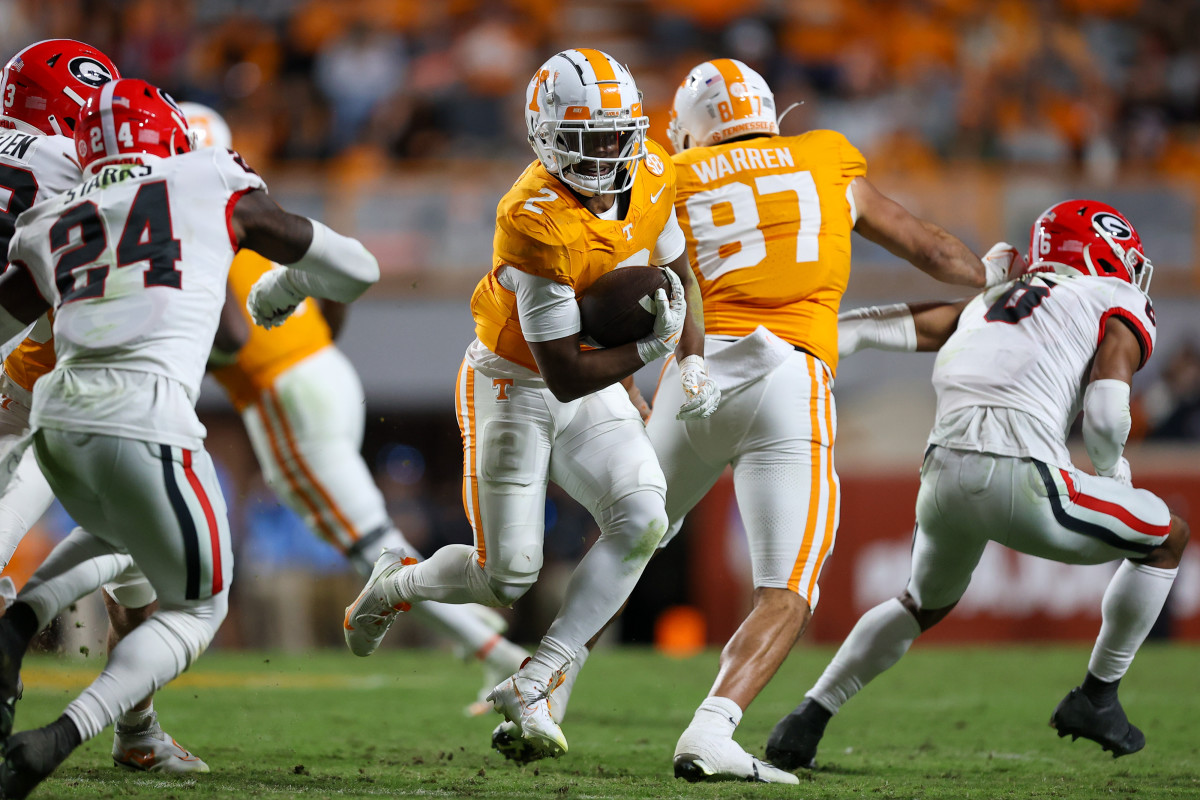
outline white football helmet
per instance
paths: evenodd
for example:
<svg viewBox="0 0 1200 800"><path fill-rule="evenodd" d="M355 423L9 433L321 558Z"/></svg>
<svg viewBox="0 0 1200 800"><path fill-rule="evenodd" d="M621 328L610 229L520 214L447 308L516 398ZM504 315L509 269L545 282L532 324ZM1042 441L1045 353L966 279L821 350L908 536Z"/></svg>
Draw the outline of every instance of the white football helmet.
<svg viewBox="0 0 1200 800"><path fill-rule="evenodd" d="M644 140L649 121L642 111L641 95L629 71L609 55L595 49L571 49L555 54L537 71L527 90L526 117L528 138L537 157L546 170L583 195L619 194L633 186L638 164L645 156Z"/></svg>
<svg viewBox="0 0 1200 800"><path fill-rule="evenodd" d="M741 61L730 59L715 59L701 64L691 70L676 92L668 126L668 136L676 152L682 152L691 147L710 146L734 137L755 133L778 134L779 130L773 93L763 77Z"/></svg>
<svg viewBox="0 0 1200 800"><path fill-rule="evenodd" d="M214 110L204 105L191 102L180 102L178 107L183 111L193 138L192 149L208 147L232 148L232 138L230 128L222 117Z"/></svg>

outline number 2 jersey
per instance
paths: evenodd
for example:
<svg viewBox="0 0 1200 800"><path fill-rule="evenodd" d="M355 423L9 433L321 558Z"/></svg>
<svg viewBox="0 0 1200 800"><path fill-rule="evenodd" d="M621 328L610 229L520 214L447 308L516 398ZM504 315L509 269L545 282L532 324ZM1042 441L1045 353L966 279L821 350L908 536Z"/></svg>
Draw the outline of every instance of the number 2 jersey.
<svg viewBox="0 0 1200 800"><path fill-rule="evenodd" d="M247 191L266 188L262 179L229 150L207 148L170 158L137 158L138 163L106 164L57 197L39 203L20 216L9 249L10 263L28 270L53 309L57 367L37 383L31 416L31 426L94 432L198 449L205 432L193 410L225 297L225 283L236 246L230 221L235 203Z"/></svg>
<svg viewBox="0 0 1200 800"><path fill-rule="evenodd" d="M1065 443L1071 425L1081 408L1093 358L1104 335L1107 321L1114 316L1126 322L1141 343L1141 367L1151 355L1156 339L1155 315L1149 298L1132 284L1113 278L1046 273L1033 275L989 289L969 302L960 315L957 330L939 351L932 378L937 395L937 417L928 443L950 448L1037 459L1053 466L1071 467L1071 458Z"/></svg>

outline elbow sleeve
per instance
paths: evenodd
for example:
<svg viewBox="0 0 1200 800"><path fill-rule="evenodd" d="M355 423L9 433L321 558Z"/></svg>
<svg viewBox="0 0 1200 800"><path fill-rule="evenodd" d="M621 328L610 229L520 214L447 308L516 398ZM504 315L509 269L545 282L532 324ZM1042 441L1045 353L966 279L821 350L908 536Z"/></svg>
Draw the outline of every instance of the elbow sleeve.
<svg viewBox="0 0 1200 800"><path fill-rule="evenodd" d="M315 219L311 221L313 229L312 242L304 256L289 266L293 271L290 276L296 288L304 294L346 303L356 299L380 278L378 261L358 240L340 235Z"/></svg>
<svg viewBox="0 0 1200 800"><path fill-rule="evenodd" d="M1131 419L1129 402L1131 386L1123 381L1115 379L1095 380L1086 388L1084 399L1083 435L1088 454L1099 475L1112 475L1122 454L1131 426Z"/></svg>

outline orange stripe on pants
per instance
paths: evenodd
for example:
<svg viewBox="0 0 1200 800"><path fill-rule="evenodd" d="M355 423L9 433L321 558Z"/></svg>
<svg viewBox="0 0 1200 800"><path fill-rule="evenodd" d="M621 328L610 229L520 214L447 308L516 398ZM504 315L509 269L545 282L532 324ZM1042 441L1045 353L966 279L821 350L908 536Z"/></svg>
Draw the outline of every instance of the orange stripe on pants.
<svg viewBox="0 0 1200 800"><path fill-rule="evenodd" d="M482 567L486 562L486 542L483 532L479 503L478 480L476 466L477 443L475 421L475 370L464 361L459 369L456 397L456 410L464 447L464 456L462 498L464 511L472 528L479 562Z"/></svg>
<svg viewBox="0 0 1200 800"><path fill-rule="evenodd" d="M819 386L816 374L818 368L816 360L812 355L805 354L806 366L809 372L811 383L809 405L811 440L810 452L811 468L811 476L809 496L809 508L805 526L805 532L800 551L788 583L788 589L799 592L799 583L806 564L810 555L817 526L817 518L820 507L821 476L820 461L821 448L819 420Z"/></svg>
<svg viewBox="0 0 1200 800"><path fill-rule="evenodd" d="M353 543L360 538L360 534L309 468L296 443L281 402L275 389L270 387L267 391L268 400L274 410L274 415L284 434L284 441L296 464L309 486L318 496ZM339 542L339 546L345 546Z"/></svg>
<svg viewBox="0 0 1200 800"><path fill-rule="evenodd" d="M833 544L836 533L835 525L838 494L838 487L834 470L833 451L835 440L832 417L833 402L827 376L822 369L821 378L825 396L825 419L829 440L826 465L829 488L829 497L826 507L826 521L825 532L821 547L808 587L807 597L811 608L813 595L824 562Z"/></svg>

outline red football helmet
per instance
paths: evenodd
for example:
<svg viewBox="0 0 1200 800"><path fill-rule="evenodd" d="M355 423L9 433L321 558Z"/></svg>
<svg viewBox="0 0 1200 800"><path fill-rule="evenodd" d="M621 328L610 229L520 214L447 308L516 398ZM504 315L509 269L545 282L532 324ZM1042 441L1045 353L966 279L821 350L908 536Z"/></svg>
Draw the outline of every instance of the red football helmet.
<svg viewBox="0 0 1200 800"><path fill-rule="evenodd" d="M52 39L39 42L24 48L9 61L0 75L0 103L2 107L0 126L35 132L72 136L85 103L104 84L120 77L117 68L105 54L90 45L70 39Z"/></svg>
<svg viewBox="0 0 1200 800"><path fill-rule="evenodd" d="M186 117L172 98L159 88L139 79L119 79L105 85L88 100L75 133L76 148L83 170L90 173L99 161L108 161L120 156L135 154L145 154L158 157L167 157L189 152L191 147Z"/></svg>
<svg viewBox="0 0 1200 800"><path fill-rule="evenodd" d="M1025 273L1040 272L1081 273L1087 275L1118 278L1134 285L1147 293L1154 267L1144 253L1140 237L1128 219L1113 207L1097 201L1076 199L1058 203L1041 214L1033 223Z"/></svg>

